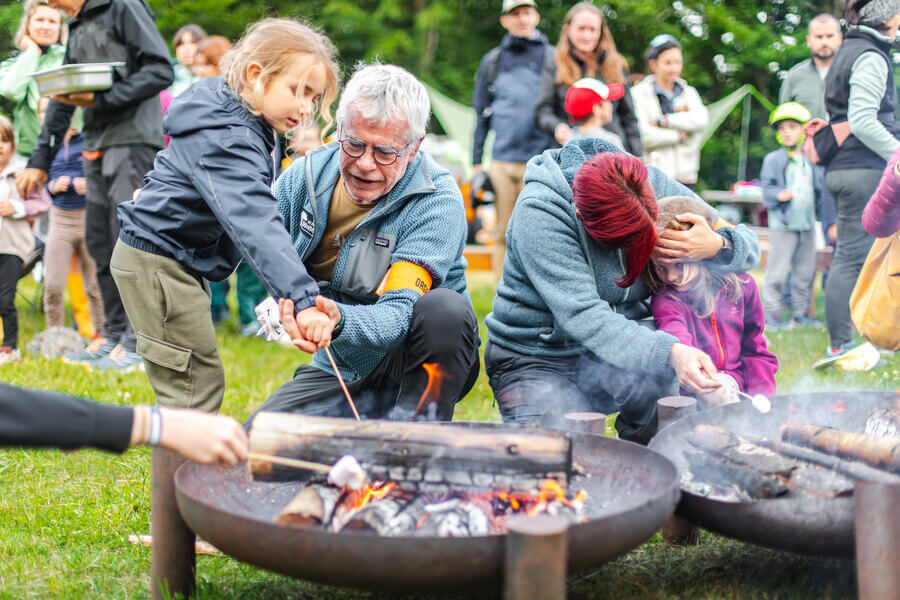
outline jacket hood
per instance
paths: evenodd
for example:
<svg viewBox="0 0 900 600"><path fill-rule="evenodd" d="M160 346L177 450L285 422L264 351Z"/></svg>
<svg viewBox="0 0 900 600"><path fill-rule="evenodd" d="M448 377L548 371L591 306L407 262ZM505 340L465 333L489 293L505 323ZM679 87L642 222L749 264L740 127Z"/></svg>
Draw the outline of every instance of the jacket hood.
<svg viewBox="0 0 900 600"><path fill-rule="evenodd" d="M526 185L533 181L546 186L555 192L559 196L570 202L573 201L572 183L579 168L591 157L602 152L614 152L619 153L623 151L606 140L595 138L579 138L569 141L563 148L547 150L529 161L524 179Z"/></svg>
<svg viewBox="0 0 900 600"><path fill-rule="evenodd" d="M172 136L181 136L202 130L226 129L233 126L248 126L263 131L268 139L273 139L274 129L260 117L254 115L247 110L234 92L227 86L222 75L198 81L173 100L163 118L164 134Z"/></svg>

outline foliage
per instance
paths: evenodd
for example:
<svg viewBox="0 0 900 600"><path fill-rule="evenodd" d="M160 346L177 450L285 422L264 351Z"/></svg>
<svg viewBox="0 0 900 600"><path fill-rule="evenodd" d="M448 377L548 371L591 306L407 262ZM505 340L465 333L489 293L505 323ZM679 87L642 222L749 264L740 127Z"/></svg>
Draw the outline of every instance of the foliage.
<svg viewBox="0 0 900 600"><path fill-rule="evenodd" d="M378 59L403 65L440 91L462 102L470 102L475 73L481 56L499 42L504 32L499 23L499 1L441 0L147 0L157 15L159 28L169 41L179 26L195 21L208 31L236 39L250 22L264 16L300 16L313 22L333 39L347 68L358 61ZM809 55L804 40L806 23L818 12L836 13L840 0L783 0L767 3L751 0L609 0L599 4L609 19L620 52L626 57L633 72L647 72L643 54L650 39L660 33L671 33L684 42L686 80L697 88L706 102L713 102L745 83L753 84L772 100L777 97L780 73ZM738 110L704 149L700 187L726 187L736 179L741 124ZM763 154L775 146L765 127L765 112L757 106L753 110L749 175L755 177ZM559 36L562 20L572 2L543 0L539 2L542 16L541 29L554 44ZM18 2L0 9L0 57L11 48L10 37L21 9Z"/></svg>

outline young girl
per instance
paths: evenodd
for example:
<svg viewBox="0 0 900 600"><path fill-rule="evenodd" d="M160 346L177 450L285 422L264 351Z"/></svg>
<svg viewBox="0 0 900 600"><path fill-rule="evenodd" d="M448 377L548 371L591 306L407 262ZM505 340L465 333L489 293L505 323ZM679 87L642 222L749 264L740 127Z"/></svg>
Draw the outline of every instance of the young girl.
<svg viewBox="0 0 900 600"><path fill-rule="evenodd" d="M271 189L274 176L275 131L285 133L317 117L330 124L329 108L338 91L335 49L327 38L295 20L267 19L252 26L222 64L222 75L197 82L175 99L166 114L163 125L172 142L157 155L154 167L134 201L119 206L121 229L110 267L137 336L137 348L160 404L194 407L213 412L219 409L224 391L224 372L217 351L207 286L204 280L221 281L228 277L243 258L274 298L292 299L305 337L314 349L328 344L333 320L315 307L318 285L306 272L278 213Z"/></svg>
<svg viewBox="0 0 900 600"><path fill-rule="evenodd" d="M0 349L0 364L20 359L21 355L17 348L18 336L18 317L14 302L17 285L25 261L34 249L34 240L30 225L26 219L39 216L49 208L51 198L42 190L37 191L33 196L23 200L18 194L14 178L15 174L25 168L27 162L15 153L14 126L7 118L0 116L0 317L2 321L3 339Z"/></svg>
<svg viewBox="0 0 900 600"><path fill-rule="evenodd" d="M736 388L748 394L760 393L771 396L775 391L774 375L778 367L778 360L768 349L764 335L764 315L757 286L750 275L712 271L699 262L667 263L654 257L646 273L649 286L655 291L650 305L657 328L677 337L681 343L701 349L709 355L718 370L717 379L723 382L722 388L701 397L711 404L720 404L737 400ZM657 232L667 229L686 230L691 225L676 218L687 213L703 216L712 227L712 214L705 204L690 197L668 197L658 201Z"/></svg>

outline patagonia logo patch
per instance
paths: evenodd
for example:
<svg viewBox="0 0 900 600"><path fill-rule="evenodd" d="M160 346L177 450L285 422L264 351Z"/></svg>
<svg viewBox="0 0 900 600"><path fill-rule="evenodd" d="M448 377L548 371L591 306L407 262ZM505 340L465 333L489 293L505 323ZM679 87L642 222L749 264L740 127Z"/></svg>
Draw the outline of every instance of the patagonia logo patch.
<svg viewBox="0 0 900 600"><path fill-rule="evenodd" d="M377 236L374 239L374 243L376 246L383 247L389 247L390 241L386 238L375 235Z"/></svg>
<svg viewBox="0 0 900 600"><path fill-rule="evenodd" d="M302 233L308 237L312 237L314 232L314 222L312 216L308 211L305 210L301 212L300 225L300 229Z"/></svg>

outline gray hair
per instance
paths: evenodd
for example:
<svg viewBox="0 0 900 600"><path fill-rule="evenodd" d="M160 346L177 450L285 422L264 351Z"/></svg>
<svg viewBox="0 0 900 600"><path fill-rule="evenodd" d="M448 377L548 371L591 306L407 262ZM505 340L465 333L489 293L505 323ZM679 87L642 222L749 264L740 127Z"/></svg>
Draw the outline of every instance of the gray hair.
<svg viewBox="0 0 900 600"><path fill-rule="evenodd" d="M351 108L359 113L362 118L382 126L402 121L406 124L405 141L410 144L422 138L425 134L430 115L430 103L425 86L408 71L398 66L376 63L367 65L359 63L341 95L336 115L336 120L339 126L346 123Z"/></svg>

